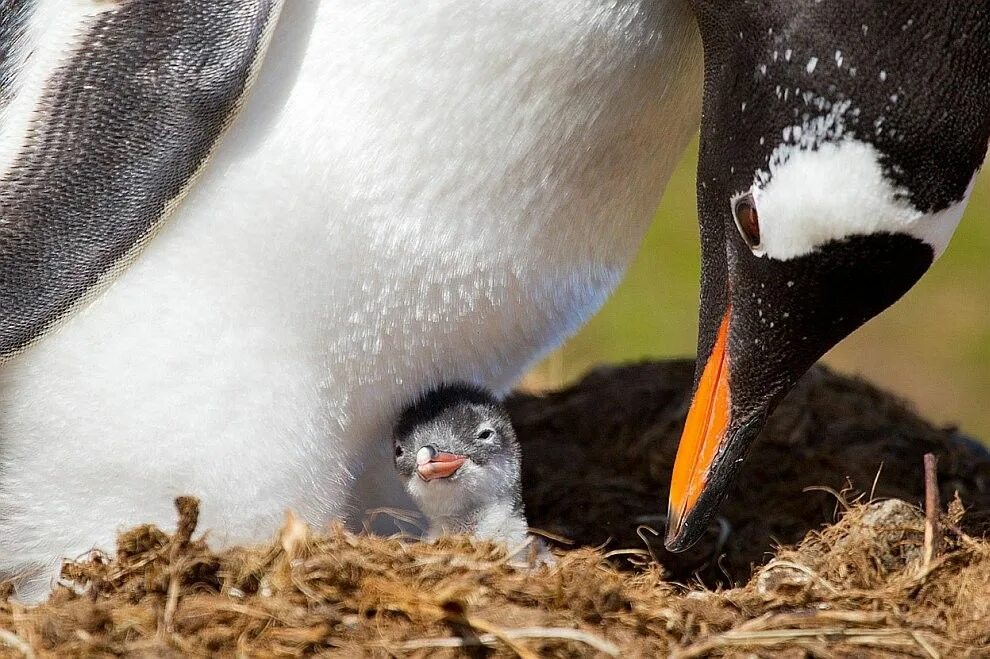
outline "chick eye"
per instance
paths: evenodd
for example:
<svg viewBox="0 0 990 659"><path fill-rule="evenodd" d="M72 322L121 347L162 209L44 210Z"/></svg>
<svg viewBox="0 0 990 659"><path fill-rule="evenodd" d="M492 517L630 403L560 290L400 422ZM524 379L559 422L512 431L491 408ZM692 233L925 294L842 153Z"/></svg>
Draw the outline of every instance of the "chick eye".
<svg viewBox="0 0 990 659"><path fill-rule="evenodd" d="M394 445L395 457L401 457L403 454L403 449L401 445L397 443Z"/></svg>
<svg viewBox="0 0 990 659"><path fill-rule="evenodd" d="M494 433L491 429L486 429L482 431L477 436L479 440L488 440L492 438Z"/></svg>
<svg viewBox="0 0 990 659"><path fill-rule="evenodd" d="M737 227L741 235L751 249L760 246L760 235L759 216L752 194L747 193L735 201L733 207L733 213Z"/></svg>

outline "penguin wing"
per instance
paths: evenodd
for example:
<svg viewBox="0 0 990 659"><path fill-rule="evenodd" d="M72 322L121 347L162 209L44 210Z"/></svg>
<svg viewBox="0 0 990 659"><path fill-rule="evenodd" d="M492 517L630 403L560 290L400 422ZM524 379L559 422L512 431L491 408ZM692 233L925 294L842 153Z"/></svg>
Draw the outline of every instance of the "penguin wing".
<svg viewBox="0 0 990 659"><path fill-rule="evenodd" d="M98 290L133 259L187 192L238 111L258 69L283 1L277 0L0 0L0 363L32 343Z"/></svg>

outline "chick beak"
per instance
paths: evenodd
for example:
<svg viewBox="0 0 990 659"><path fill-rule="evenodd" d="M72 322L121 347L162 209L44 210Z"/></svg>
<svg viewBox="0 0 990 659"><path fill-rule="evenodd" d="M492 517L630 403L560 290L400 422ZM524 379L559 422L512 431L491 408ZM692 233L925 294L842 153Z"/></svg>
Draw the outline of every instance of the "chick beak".
<svg viewBox="0 0 990 659"><path fill-rule="evenodd" d="M420 478L425 481L451 477L465 462L468 457L461 455L439 451L434 446L424 446L416 454L417 472Z"/></svg>

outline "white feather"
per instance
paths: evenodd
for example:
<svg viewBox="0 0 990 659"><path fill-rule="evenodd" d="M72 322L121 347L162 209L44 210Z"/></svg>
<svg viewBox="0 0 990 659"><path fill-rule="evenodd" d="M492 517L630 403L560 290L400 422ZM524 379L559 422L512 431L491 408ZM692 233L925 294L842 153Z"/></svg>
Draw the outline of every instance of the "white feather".
<svg viewBox="0 0 990 659"><path fill-rule="evenodd" d="M925 213L912 205L905 190L898 188L884 173L877 150L870 144L850 138L819 144L815 150L792 146L787 156L771 161L770 171L759 176L751 191L759 214L760 244L753 251L759 255L781 260L787 260L809 254L828 242L842 240L853 236L879 233L904 234L915 237L932 247L936 258L943 253L961 218L976 180L975 174L962 200L934 213Z"/></svg>

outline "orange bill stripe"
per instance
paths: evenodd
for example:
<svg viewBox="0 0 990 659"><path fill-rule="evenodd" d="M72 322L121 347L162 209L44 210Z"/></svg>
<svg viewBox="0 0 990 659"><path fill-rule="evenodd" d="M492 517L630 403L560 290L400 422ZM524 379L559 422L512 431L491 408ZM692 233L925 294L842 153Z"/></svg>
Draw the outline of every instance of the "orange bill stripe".
<svg viewBox="0 0 990 659"><path fill-rule="evenodd" d="M712 352L706 364L689 410L676 457L671 481L668 511L668 540L679 534L681 521L694 506L705 486L709 469L725 436L730 419L729 368L727 357L728 328L732 309L728 309L720 325Z"/></svg>

